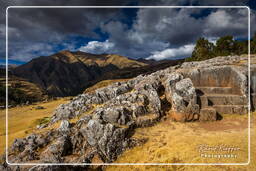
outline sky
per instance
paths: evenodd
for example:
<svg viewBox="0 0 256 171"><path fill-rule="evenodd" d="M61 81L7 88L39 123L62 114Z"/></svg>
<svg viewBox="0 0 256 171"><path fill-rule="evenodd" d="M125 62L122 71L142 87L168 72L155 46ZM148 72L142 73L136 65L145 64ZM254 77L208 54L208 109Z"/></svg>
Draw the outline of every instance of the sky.
<svg viewBox="0 0 256 171"><path fill-rule="evenodd" d="M127 5L134 6L134 8L93 8L95 9L81 8L72 9L64 8L53 8L49 9L35 8L8 8L8 55L9 59L19 64L40 56L47 56L58 52L62 50L81 51L96 54L108 53L109 54L117 54L133 58L142 58L159 60L166 59L174 59L188 57L191 55L197 39L203 36L214 43L219 36L231 35L238 39L248 39L248 8L238 8L234 9L228 8L204 8L199 9L191 8L156 9L150 8L136 8L137 5L170 5L174 6L181 5L194 5L198 6L203 5L223 5L228 6L245 5L251 7L251 35L256 31L256 1L252 0L211 0L210 2L206 0L179 0L181 1L167 0L154 1L152 0L126 0L120 2L116 0L102 1L97 0L91 1L73 0L72 3L68 0L11 0L13 1L0 2L1 7L0 26L0 62L5 60L5 10L7 6L15 6L28 5L41 6L56 5L60 6L73 5L85 5L83 6L100 5L106 6L113 5L119 5L123 6Z"/></svg>

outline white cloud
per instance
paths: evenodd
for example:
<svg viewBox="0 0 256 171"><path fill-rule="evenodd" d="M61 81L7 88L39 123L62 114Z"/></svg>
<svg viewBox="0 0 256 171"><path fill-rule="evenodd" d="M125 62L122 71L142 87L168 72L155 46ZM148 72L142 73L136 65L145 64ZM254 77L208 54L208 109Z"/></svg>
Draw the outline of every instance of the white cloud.
<svg viewBox="0 0 256 171"><path fill-rule="evenodd" d="M108 53L113 53L114 51L115 44L111 42L108 40L107 40L103 42L96 41L92 41L88 42L88 44L79 48L78 50L89 53L97 54Z"/></svg>
<svg viewBox="0 0 256 171"><path fill-rule="evenodd" d="M206 35L210 35L214 37L224 36L223 35L223 34L228 35L226 34L232 35L236 37L242 37L247 36L248 30L248 13L247 9L226 10L221 9L215 12L211 13L205 20L205 27L204 32Z"/></svg>
<svg viewBox="0 0 256 171"><path fill-rule="evenodd" d="M190 56L195 46L194 44L187 44L189 45L185 45L178 48L172 48L166 49L162 51L158 51L151 53L153 54L146 59L153 59L158 60L169 59L173 58L174 59L185 57L186 57Z"/></svg>

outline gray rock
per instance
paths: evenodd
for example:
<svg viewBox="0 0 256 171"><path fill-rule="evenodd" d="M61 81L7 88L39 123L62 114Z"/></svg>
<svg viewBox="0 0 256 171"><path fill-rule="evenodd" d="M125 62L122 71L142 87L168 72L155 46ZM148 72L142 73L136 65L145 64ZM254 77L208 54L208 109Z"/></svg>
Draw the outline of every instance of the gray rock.
<svg viewBox="0 0 256 171"><path fill-rule="evenodd" d="M173 96L172 94L174 90L173 90L176 83L182 79L183 79L183 76L181 74L177 73L171 73L173 74L168 74L166 75L166 79L164 84L165 90L165 95L167 100L171 103L172 103L172 96Z"/></svg>
<svg viewBox="0 0 256 171"><path fill-rule="evenodd" d="M59 138L54 143L48 146L46 150L41 153L40 158L41 161L44 162L48 163L63 162L62 156L64 156L70 153L72 149L72 146L70 140L67 136L63 136Z"/></svg>
<svg viewBox="0 0 256 171"><path fill-rule="evenodd" d="M188 121L193 120L195 114L199 114L199 107L197 103L196 94L196 92L192 82L191 79L187 78L183 79L183 75L176 73L172 74L171 74L166 78L165 85L165 92L167 100L171 103L171 108L172 112L171 116L174 120L179 121Z"/></svg>
<svg viewBox="0 0 256 171"><path fill-rule="evenodd" d="M70 130L70 124L68 120L62 120L59 128L57 129L61 132L66 132Z"/></svg>
<svg viewBox="0 0 256 171"><path fill-rule="evenodd" d="M104 115L102 117L105 122L121 124L122 125L124 125L131 120L131 113L133 113L126 108L122 106L116 106L118 107L106 108L104 111Z"/></svg>
<svg viewBox="0 0 256 171"><path fill-rule="evenodd" d="M76 126L77 124L78 128L82 128L80 127L84 124L87 124L90 120L91 118L92 120L92 115L87 115L79 119L76 123Z"/></svg>
<svg viewBox="0 0 256 171"><path fill-rule="evenodd" d="M93 146L97 145L97 143L102 136L103 136L104 130L104 126L99 120L95 120L93 119L89 121L87 125L85 135L86 133L87 140L90 145Z"/></svg>
<svg viewBox="0 0 256 171"><path fill-rule="evenodd" d="M15 139L11 147L11 149L12 151L21 152L25 150L25 146L26 142L24 139Z"/></svg>
<svg viewBox="0 0 256 171"><path fill-rule="evenodd" d="M112 161L116 160L117 156L121 154L128 146L128 140L126 136L127 136L127 129L123 128L117 128L113 125L111 124L107 124L105 127L103 136L100 139L98 143L98 146L100 150L100 153L103 154L104 157L106 161L112 162Z"/></svg>

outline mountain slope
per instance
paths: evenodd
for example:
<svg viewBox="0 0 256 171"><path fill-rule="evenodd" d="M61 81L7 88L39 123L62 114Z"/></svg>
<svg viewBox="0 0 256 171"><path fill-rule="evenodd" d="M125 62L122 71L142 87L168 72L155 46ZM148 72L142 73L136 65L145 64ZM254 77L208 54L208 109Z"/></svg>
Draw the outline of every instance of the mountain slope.
<svg viewBox="0 0 256 171"><path fill-rule="evenodd" d="M104 67L111 64L114 65L120 69L129 68L134 68L144 66L148 65L147 64L143 62L141 62L127 58L126 57L114 54L106 54L98 55L86 53L79 51L77 52L73 52L73 56L74 55L81 61L87 65L94 65L96 64L101 67ZM69 53L70 56L70 52L65 51L64 53Z"/></svg>
<svg viewBox="0 0 256 171"><path fill-rule="evenodd" d="M75 95L79 93L87 87L100 80L108 79L116 75L118 70L129 68L134 68L148 65L146 64L117 55L111 55L105 54L101 55L97 55L81 52L76 52L62 51L53 55L45 57L41 57L34 59L29 62L14 69L13 73L17 76L28 79L31 82L35 83L48 92L49 95L56 96L62 96ZM106 74L111 73L113 74Z"/></svg>

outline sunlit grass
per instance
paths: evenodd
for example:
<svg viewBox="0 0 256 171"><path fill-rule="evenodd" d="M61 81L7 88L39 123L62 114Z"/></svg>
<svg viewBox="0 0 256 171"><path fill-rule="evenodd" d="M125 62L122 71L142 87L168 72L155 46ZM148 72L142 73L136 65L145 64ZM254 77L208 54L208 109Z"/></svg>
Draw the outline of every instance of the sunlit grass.
<svg viewBox="0 0 256 171"><path fill-rule="evenodd" d="M16 107L9 109L8 116L8 126L9 130L8 143L9 145L13 142L15 138L20 138L24 137L35 130L37 125L42 122L45 123L45 122L49 122L49 118L58 105L68 102L68 98L63 98L61 99L32 105ZM1 155L4 151L5 147L5 110L1 110L0 113L0 122L1 120L0 129L0 153ZM39 105L45 108L39 110L35 108L35 107Z"/></svg>

